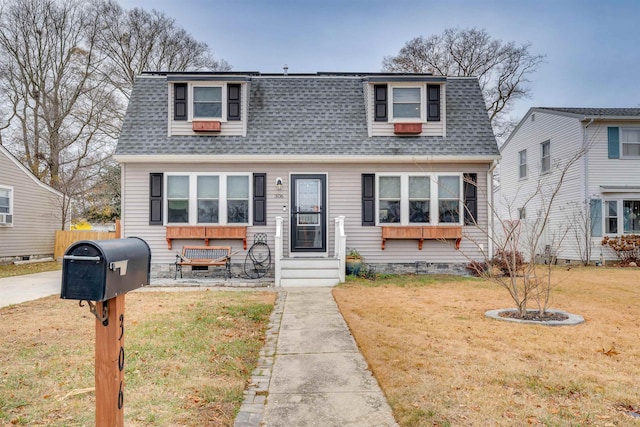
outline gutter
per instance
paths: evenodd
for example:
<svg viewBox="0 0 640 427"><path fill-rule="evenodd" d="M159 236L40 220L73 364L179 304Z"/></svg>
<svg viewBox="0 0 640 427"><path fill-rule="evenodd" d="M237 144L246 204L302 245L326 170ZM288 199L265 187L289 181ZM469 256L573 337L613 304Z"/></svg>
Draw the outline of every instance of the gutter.
<svg viewBox="0 0 640 427"><path fill-rule="evenodd" d="M334 155L268 155L264 156L248 155L239 155L189 154L187 155L113 155L114 159L121 163L251 163L255 162L272 164L279 163L321 163L328 162L336 164L351 164L378 163L382 164L397 163L474 163L478 164L495 163L500 159L501 155L469 156L453 155L433 156L423 155L425 156L408 155L398 156L388 155L366 156Z"/></svg>

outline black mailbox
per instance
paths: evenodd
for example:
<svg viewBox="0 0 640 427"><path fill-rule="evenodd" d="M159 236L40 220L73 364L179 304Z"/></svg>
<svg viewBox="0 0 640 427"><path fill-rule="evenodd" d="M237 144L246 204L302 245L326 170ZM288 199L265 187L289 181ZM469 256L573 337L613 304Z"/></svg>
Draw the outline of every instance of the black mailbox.
<svg viewBox="0 0 640 427"><path fill-rule="evenodd" d="M147 243L140 238L133 237L123 239L80 241L73 244L67 248L63 260L61 298L66 299L93 301L105 301L127 292L149 284L151 251Z"/></svg>

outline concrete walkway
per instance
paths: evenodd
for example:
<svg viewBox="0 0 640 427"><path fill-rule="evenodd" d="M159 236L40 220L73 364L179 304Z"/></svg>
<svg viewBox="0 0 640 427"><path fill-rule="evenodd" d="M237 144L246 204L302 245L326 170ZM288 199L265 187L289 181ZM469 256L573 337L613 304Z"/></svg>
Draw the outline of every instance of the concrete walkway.
<svg viewBox="0 0 640 427"><path fill-rule="evenodd" d="M56 294L60 295L61 287L61 270L52 271L12 277L0 278L0 307L16 304Z"/></svg>
<svg viewBox="0 0 640 427"><path fill-rule="evenodd" d="M330 288L301 288L280 291L262 357L235 423L235 427L264 426L270 427L311 426L396 426L391 410L376 380L372 375L333 299Z"/></svg>

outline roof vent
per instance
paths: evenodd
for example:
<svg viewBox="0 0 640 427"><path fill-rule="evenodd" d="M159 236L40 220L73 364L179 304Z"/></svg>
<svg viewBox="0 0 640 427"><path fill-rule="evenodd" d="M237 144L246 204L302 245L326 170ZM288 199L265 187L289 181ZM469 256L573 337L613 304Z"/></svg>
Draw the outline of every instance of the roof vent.
<svg viewBox="0 0 640 427"><path fill-rule="evenodd" d="M288 75L288 66L286 63L283 68L284 74L285 76Z"/></svg>

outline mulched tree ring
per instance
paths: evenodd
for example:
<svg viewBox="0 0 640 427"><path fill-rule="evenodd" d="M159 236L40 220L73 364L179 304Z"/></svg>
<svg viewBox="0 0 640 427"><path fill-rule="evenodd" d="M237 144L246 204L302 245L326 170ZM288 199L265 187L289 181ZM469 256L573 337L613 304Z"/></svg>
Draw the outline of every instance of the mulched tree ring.
<svg viewBox="0 0 640 427"><path fill-rule="evenodd" d="M550 326L576 325L584 322L584 317L559 310L548 309L541 316L538 310L527 310L526 316L520 316L518 310L511 308L509 309L504 309L490 310L485 313L485 316L498 320L510 321L518 323L535 324Z"/></svg>

